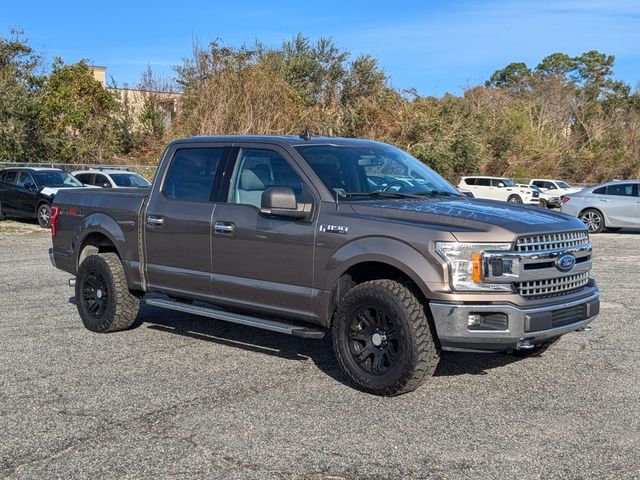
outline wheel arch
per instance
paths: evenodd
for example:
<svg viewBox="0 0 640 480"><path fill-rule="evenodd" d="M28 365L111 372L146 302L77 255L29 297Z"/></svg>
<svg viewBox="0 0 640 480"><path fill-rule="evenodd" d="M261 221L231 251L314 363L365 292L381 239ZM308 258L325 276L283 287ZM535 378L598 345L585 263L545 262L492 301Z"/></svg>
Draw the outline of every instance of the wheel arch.
<svg viewBox="0 0 640 480"><path fill-rule="evenodd" d="M345 245L332 256L323 273L325 277L325 284L323 290L330 292L326 301L322 308L321 315L327 326L331 325L332 318L339 301L353 286L370 280L385 279L395 279L411 287L424 303L428 302L431 295L431 290L425 279L441 279L443 274L442 268L429 261L426 255L407 244L396 239L371 237Z"/></svg>
<svg viewBox="0 0 640 480"><path fill-rule="evenodd" d="M580 210L576 216L580 219L580 216L587 211L592 210L597 212L602 216L604 224L602 228L606 228L610 222L607 216L604 212L604 211L599 208L595 206L586 206Z"/></svg>

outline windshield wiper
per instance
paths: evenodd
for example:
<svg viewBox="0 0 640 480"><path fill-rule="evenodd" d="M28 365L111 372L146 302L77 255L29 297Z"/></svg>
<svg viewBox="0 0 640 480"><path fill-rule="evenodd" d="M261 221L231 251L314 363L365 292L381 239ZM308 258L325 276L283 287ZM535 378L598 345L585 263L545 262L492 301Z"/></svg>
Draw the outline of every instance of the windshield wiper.
<svg viewBox="0 0 640 480"><path fill-rule="evenodd" d="M462 196L452 192L435 190L429 190L431 191L419 192L414 194L414 195L421 196L433 196L437 195L450 196Z"/></svg>
<svg viewBox="0 0 640 480"><path fill-rule="evenodd" d="M409 198L420 199L421 197L417 195L413 194L399 192L383 191L377 190L379 191L365 192L340 192L339 196L352 197L357 197L368 196L374 198Z"/></svg>

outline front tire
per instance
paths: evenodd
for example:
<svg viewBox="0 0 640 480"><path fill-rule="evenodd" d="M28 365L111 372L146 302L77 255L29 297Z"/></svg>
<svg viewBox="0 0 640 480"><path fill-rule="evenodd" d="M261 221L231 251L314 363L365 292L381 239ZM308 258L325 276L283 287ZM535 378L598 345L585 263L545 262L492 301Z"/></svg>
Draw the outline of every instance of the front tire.
<svg viewBox="0 0 640 480"><path fill-rule="evenodd" d="M43 203L38 206L37 213L37 219L40 227L45 228L50 228L51 214L51 210L50 205L46 203Z"/></svg>
<svg viewBox="0 0 640 480"><path fill-rule="evenodd" d="M523 202L520 196L516 195L511 195L508 199L507 201L510 203L522 204Z"/></svg>
<svg viewBox="0 0 640 480"><path fill-rule="evenodd" d="M604 218L601 212L597 210L593 209L588 209L583 212L579 215L579 219L586 225L589 233L600 233L604 230L605 226Z"/></svg>
<svg viewBox="0 0 640 480"><path fill-rule="evenodd" d="M545 209L548 208L549 208L548 205L547 201L544 199L540 199L539 204L540 207Z"/></svg>
<svg viewBox="0 0 640 480"><path fill-rule="evenodd" d="M334 352L341 368L351 383L363 391L377 395L394 396L415 390L435 371L439 360L439 353L433 338L425 307L407 286L392 280L374 280L357 285L347 293L338 306L334 319L332 330Z"/></svg>
<svg viewBox="0 0 640 480"><path fill-rule="evenodd" d="M114 253L104 253L89 255L79 267L76 279L75 292L77 308L84 325L88 330L99 333L113 332L129 328L134 322L138 314L140 302L139 298L129 291L123 267L119 257Z"/></svg>

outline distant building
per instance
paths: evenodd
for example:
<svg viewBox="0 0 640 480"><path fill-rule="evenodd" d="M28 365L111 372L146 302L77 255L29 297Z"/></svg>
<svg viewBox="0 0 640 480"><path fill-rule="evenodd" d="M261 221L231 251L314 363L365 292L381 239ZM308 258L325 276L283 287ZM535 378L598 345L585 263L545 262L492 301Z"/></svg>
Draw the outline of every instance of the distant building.
<svg viewBox="0 0 640 480"><path fill-rule="evenodd" d="M157 91L153 91L129 88L115 88L107 86L106 79L106 73L107 67L101 66L90 66L94 79L102 84L106 88L119 96L120 100L128 104L133 118L137 125L140 126L139 119L142 113L146 101L151 96L162 113L162 121L165 127L171 126L176 120L180 106L181 94L173 92Z"/></svg>

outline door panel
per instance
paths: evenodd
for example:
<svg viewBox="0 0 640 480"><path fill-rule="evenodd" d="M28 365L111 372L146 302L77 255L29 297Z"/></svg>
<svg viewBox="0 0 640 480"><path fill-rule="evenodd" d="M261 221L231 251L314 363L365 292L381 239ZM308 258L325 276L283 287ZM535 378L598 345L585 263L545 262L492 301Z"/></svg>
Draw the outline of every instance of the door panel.
<svg viewBox="0 0 640 480"><path fill-rule="evenodd" d="M178 148L174 154L161 185L155 185L143 218L145 231L146 276L150 289L179 296L196 297L206 300L211 296L211 222L215 206L213 193L217 187L217 180L223 166L224 148Z"/></svg>
<svg viewBox="0 0 640 480"><path fill-rule="evenodd" d="M275 147L253 147L240 149L231 181L227 203L219 203L214 212L214 231L212 244L213 258L213 287L215 300L223 303L240 305L261 312L298 318L312 317L313 279L313 254L315 230L312 223L302 220L272 217L261 214L259 209L262 192L270 187L288 187L293 189L298 202L312 201L310 191L305 187L300 174L285 151Z"/></svg>
<svg viewBox="0 0 640 480"><path fill-rule="evenodd" d="M609 185L606 191L607 195L599 195L596 203L606 214L608 222L608 226L614 227L631 226L636 226L638 223L637 210L638 204L637 189L637 185L628 183L622 184L616 185Z"/></svg>

